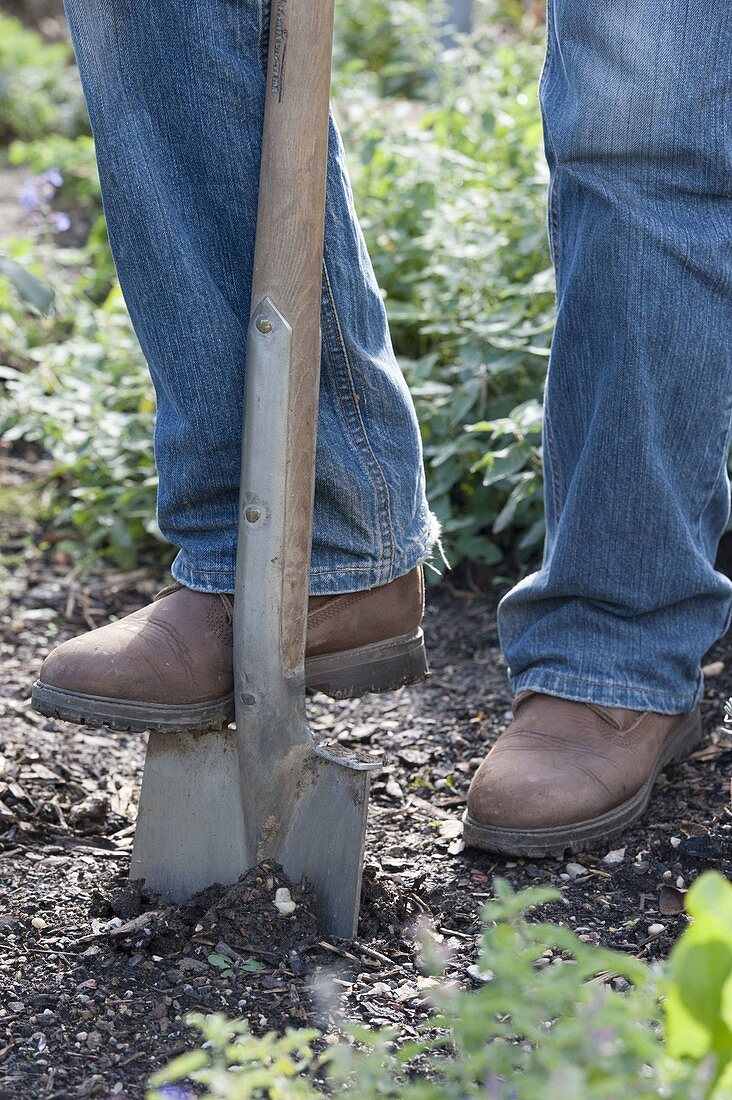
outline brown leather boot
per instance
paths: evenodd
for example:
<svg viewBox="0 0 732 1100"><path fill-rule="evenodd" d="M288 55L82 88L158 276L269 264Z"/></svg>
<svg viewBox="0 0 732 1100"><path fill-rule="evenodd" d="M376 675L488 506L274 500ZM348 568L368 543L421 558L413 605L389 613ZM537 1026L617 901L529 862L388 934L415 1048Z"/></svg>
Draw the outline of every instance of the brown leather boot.
<svg viewBox="0 0 732 1100"><path fill-rule="evenodd" d="M514 719L485 758L471 782L464 819L464 837L467 844L491 851L525 857L562 856L566 851L575 852L600 839L605 840L629 826L645 811L656 777L665 766L686 756L702 736L699 710L672 716L566 700L530 691L518 695L513 706Z"/></svg>
<svg viewBox="0 0 732 1100"><path fill-rule="evenodd" d="M200 593L175 584L159 592L150 605L122 619L61 644L45 660L33 691L33 706L46 716L118 730L160 731L220 729L234 719L232 651L232 602L226 595ZM357 697L369 691L382 692L421 681L428 673L421 623L424 609L424 587L421 565L393 582L368 591L310 598L306 660L307 686L338 698Z"/></svg>

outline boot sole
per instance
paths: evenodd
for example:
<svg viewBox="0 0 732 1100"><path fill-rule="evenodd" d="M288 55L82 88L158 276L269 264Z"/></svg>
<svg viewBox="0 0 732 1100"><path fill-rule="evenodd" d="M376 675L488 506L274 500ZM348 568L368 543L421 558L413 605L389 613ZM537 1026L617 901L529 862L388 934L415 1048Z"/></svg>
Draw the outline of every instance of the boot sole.
<svg viewBox="0 0 732 1100"><path fill-rule="evenodd" d="M546 829L526 830L510 829L484 825L470 817L466 810L463 816L463 837L467 845L499 854L529 858L559 857L580 852L601 840L606 841L618 835L639 819L646 810L656 780L661 771L671 764L681 761L691 753L701 739L701 719L699 710L694 710L681 722L667 739L646 782L632 798L605 814L576 824Z"/></svg>
<svg viewBox="0 0 732 1100"><path fill-rule="evenodd" d="M213 701L175 706L100 697L54 687L39 680L32 687L32 707L44 716L96 728L104 727L121 732L164 732L187 731L209 732L222 729L235 720L234 692ZM429 673L422 629L418 629L410 634L346 651L307 659L305 663L306 686L309 691L320 691L335 699L357 698L368 692L382 693L423 681Z"/></svg>

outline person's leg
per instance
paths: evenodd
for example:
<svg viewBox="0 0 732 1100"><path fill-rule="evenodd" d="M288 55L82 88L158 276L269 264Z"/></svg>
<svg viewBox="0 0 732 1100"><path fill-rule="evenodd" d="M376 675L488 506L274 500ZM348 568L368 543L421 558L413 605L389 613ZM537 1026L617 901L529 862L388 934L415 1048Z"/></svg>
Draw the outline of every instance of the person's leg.
<svg viewBox="0 0 732 1100"><path fill-rule="evenodd" d="M111 0L107 5L67 0L67 11L95 138L110 238L123 292L154 381L158 404L155 450L160 482L158 515L161 532L180 549L172 574L187 587L210 592L233 592L234 583L243 381L257 202L268 13L264 0L159 0ZM331 124L322 319L323 357L311 591L318 594L368 589L404 574L427 555L435 534L425 498L419 434L412 402L392 350L384 309L353 208L340 138Z"/></svg>
<svg viewBox="0 0 732 1100"><path fill-rule="evenodd" d="M546 391L544 448L547 534L543 567L515 587L500 604L501 639L515 693L530 689L570 699L671 714L689 710L702 696L701 657L728 628L732 606L732 582L714 569L715 552L728 517L730 496L726 470L732 420L732 137L732 26L724 7L700 1L643 0L630 9L624 0L551 0L548 51L541 93L551 177L550 232L557 277L558 313Z"/></svg>
<svg viewBox="0 0 732 1100"><path fill-rule="evenodd" d="M550 170L550 236L557 277L558 314L546 392L544 447L547 535L542 568L512 589L499 606L500 635L515 695L514 719L475 774L468 796L465 839L479 847L525 855L558 854L620 831L643 812L659 769L688 752L700 734L697 704L702 692L701 658L731 622L732 583L714 569L715 552L730 511L726 468L732 412L732 25L724 8L701 0L638 0L549 0L549 39L541 95Z"/></svg>
<svg viewBox="0 0 732 1100"><path fill-rule="evenodd" d="M110 239L125 299L152 374L158 403L154 450L160 479L158 513L161 530L180 550L172 568L176 583L139 612L57 647L46 660L33 692L34 705L46 715L121 729L216 729L233 718L231 594L234 590L243 393L263 114L268 9L262 0L111 0L105 4L67 0L67 10L95 138ZM424 602L421 562L428 556L437 531L426 502L419 433L414 408L391 346L385 312L353 207L342 144L331 122L321 322L323 341L311 585L305 672L308 685L340 698L387 690L423 679L427 666L420 626Z"/></svg>

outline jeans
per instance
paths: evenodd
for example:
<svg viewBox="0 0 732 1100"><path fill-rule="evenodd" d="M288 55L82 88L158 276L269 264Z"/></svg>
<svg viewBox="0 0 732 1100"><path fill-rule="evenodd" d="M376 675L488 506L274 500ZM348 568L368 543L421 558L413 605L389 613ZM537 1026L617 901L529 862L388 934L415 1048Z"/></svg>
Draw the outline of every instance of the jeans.
<svg viewBox="0 0 732 1100"><path fill-rule="evenodd" d="M180 550L171 569L176 579L194 590L230 592L234 589L244 369L256 217L268 26L267 0L67 0L67 13L94 134L110 240L124 296L157 392L157 413L154 444L159 477L158 522L163 534ZM387 583L428 557L437 532L426 501L420 439L413 404L392 350L385 312L356 216L339 135L330 121L322 313L322 363L311 584L312 594L348 592Z"/></svg>
<svg viewBox="0 0 732 1100"><path fill-rule="evenodd" d="M547 56L540 91L551 180L549 226L557 277L558 315L547 384L544 447L547 536L542 566L502 599L499 627L513 687L607 705L671 713L689 710L702 696L701 660L708 647L730 627L732 583L714 569L715 552L729 515L730 492L726 468L732 420L732 14L728 5L699 0L550 0Z"/></svg>
<svg viewBox="0 0 732 1100"><path fill-rule="evenodd" d="M732 585L712 565L730 507L726 465L732 414L732 25L726 6L699 0L550 0L548 46L540 93L551 178L550 235L558 287L558 317L547 386L544 438L547 536L542 567L515 587L499 605L499 627L513 687L608 705L675 713L691 708L702 694L701 658L730 624ZM173 574L189 587L230 592L233 586L242 387L257 187L266 29L263 0L66 0L96 140L111 240L125 296L159 394L155 450L160 474L159 524L179 549ZM426 557L436 532L425 501L419 439L412 406L391 349L382 305L355 217L338 134L331 129L322 317L323 351L312 592L338 592L385 583Z"/></svg>

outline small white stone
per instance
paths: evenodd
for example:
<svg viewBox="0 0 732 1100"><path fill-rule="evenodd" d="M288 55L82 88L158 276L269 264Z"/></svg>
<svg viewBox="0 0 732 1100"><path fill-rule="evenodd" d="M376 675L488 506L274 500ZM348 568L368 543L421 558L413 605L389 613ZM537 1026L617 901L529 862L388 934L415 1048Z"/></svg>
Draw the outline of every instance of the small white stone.
<svg viewBox="0 0 732 1100"><path fill-rule="evenodd" d="M703 675L708 678L712 678L720 675L724 672L725 666L724 661L716 661L707 665L702 668Z"/></svg>
<svg viewBox="0 0 732 1100"><path fill-rule="evenodd" d="M661 934L665 929L665 925L660 923L652 923L648 928L648 935L653 936Z"/></svg>
<svg viewBox="0 0 732 1100"><path fill-rule="evenodd" d="M625 848L609 851L603 858L603 863L608 864L618 864L624 861L626 850Z"/></svg>
<svg viewBox="0 0 732 1100"><path fill-rule="evenodd" d="M673 848L678 848L681 843L681 838L674 836L670 837L670 843Z"/></svg>
<svg viewBox="0 0 732 1100"><path fill-rule="evenodd" d="M570 862L566 864L566 872L570 879L575 879L580 876L588 873L586 867L578 863Z"/></svg>
<svg viewBox="0 0 732 1100"><path fill-rule="evenodd" d="M280 914L284 916L289 916L296 910L297 904L292 899L289 889L283 887L276 890L274 903Z"/></svg>
<svg viewBox="0 0 732 1100"><path fill-rule="evenodd" d="M473 964L467 967L467 973L475 982L484 984L492 980L494 976L493 970L481 970L477 964Z"/></svg>
<svg viewBox="0 0 732 1100"><path fill-rule="evenodd" d="M43 918L39 917L34 917L31 922L32 926L37 930L41 930L47 927L47 922Z"/></svg>
<svg viewBox="0 0 732 1100"><path fill-rule="evenodd" d="M685 881L683 876L679 875L676 880L676 887L681 890L685 889Z"/></svg>

